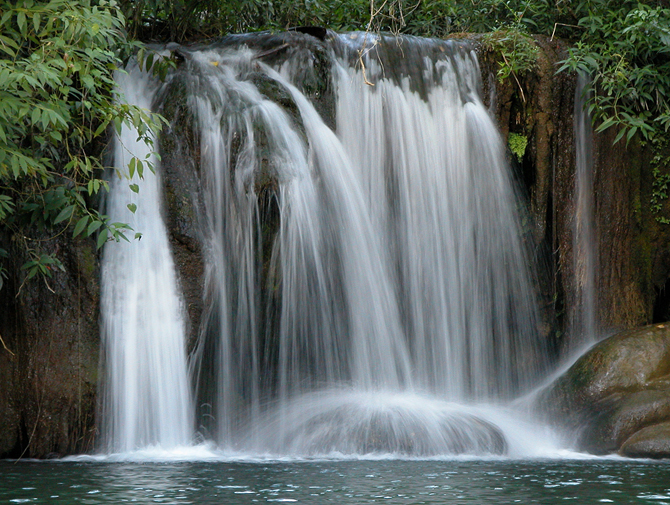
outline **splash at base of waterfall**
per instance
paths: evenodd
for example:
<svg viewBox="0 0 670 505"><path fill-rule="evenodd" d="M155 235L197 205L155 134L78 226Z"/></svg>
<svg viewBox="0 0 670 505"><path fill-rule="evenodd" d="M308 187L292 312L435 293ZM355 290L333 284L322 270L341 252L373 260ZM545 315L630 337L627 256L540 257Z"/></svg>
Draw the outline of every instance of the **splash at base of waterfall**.
<svg viewBox="0 0 670 505"><path fill-rule="evenodd" d="M502 455L508 453L506 437L483 410L463 406L424 395L386 391L361 391L336 389L307 394L281 405L269 412L258 422L245 445L277 454L308 456L335 454L351 455L382 454L422 457L444 455Z"/></svg>
<svg viewBox="0 0 670 505"><path fill-rule="evenodd" d="M95 460L116 461L261 461L426 459L437 460L465 459L582 458L587 456L563 449L562 440L549 428L533 420L529 412L508 406L482 405L461 405L421 393L382 391L359 391L348 389L333 389L303 395L286 404L277 404L236 437L237 442L224 447L209 441L198 444L170 447L155 445L132 451L95 456Z"/></svg>

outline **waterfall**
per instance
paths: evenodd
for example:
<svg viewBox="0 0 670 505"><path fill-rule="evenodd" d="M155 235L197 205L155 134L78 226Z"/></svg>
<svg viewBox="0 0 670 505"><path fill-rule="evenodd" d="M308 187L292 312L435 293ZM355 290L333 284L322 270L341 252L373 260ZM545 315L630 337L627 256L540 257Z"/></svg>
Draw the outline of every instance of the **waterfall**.
<svg viewBox="0 0 670 505"><path fill-rule="evenodd" d="M538 336L532 276L516 214L517 200L499 135L480 97L479 69L474 53L463 43L331 34L325 42L296 33L284 35L231 36L212 46L179 50L183 61L166 86L178 86L183 100L179 114L191 130L173 132L176 139L196 138L191 154L198 162L197 184L203 211L198 218L205 268L203 293L205 310L191 362L197 407L190 407L189 387L171 387L181 395L186 425L194 411L199 431L223 448L284 454L309 454L386 452L414 454L505 453L510 437L499 427L508 414L480 405L504 402L531 386L543 364L544 352ZM160 318L161 334L174 330L177 354L183 360L183 324L164 224L132 222L134 227L161 231L152 239L165 257L167 287L143 300L140 307L171 306L171 320ZM126 244L110 244L105 253L106 305L119 305L130 279L152 275L140 258L124 258ZM107 354L130 355L129 336L112 326L136 325L133 314L106 308L105 336L119 335L119 343L108 344ZM119 404L140 400L115 386L124 369L114 364L108 378L113 425L130 422L130 407ZM150 202L146 179L141 186L139 210L160 221L159 202ZM137 363L146 391L159 387ZM113 199L128 203L120 183L113 190ZM146 316L142 332L154 332ZM144 434L145 443L164 443ZM149 245L146 237L132 247ZM152 424L142 415L140 425Z"/></svg>
<svg viewBox="0 0 670 505"><path fill-rule="evenodd" d="M102 288L101 301L102 336L105 377L103 384L103 436L107 450L125 452L152 445L168 448L189 444L193 437L193 410L187 368L183 311L166 228L161 213L161 189L160 174L153 175L147 169L141 181L137 172L130 181L113 176L106 211L112 222L125 222L142 235L141 239L126 243L108 242L104 248L101 277ZM127 103L150 110L155 90L150 78L135 67L126 74L118 74L116 78L119 90ZM125 172L132 156L146 162L151 148L139 140L137 131L125 126L114 142L114 165ZM142 187L136 195L128 186L132 181ZM135 204L138 208L133 215L127 208L127 204Z"/></svg>
<svg viewBox="0 0 670 505"><path fill-rule="evenodd" d="M591 117L587 109L587 97L585 91L589 81L587 76L579 74L575 93L574 114L575 152L576 156L575 189L575 209L573 229L574 270L576 299L575 304L575 313L571 322L571 341L578 345L593 343L598 340L596 292L597 258L597 247L594 229L593 176L593 135Z"/></svg>

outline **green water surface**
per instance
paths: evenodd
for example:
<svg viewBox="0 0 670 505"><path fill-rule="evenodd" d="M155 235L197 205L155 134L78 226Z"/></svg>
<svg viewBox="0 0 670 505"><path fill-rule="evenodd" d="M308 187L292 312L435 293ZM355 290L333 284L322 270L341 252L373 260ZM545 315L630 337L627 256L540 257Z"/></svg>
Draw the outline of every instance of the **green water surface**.
<svg viewBox="0 0 670 505"><path fill-rule="evenodd" d="M556 460L402 461L387 460L383 461L221 462L138 463L118 462L72 462L0 461L0 504L19 503L83 503L240 504L277 502L310 504L333 503L340 505L376 503L395 504L551 504L575 503L584 504L614 503L619 504L670 504L670 462L611 460Z"/></svg>

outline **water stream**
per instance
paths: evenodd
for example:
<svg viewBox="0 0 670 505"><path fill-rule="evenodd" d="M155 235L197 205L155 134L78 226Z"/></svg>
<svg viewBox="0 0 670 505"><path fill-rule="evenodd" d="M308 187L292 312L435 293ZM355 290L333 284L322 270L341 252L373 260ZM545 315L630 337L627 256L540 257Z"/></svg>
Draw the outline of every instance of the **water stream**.
<svg viewBox="0 0 670 505"><path fill-rule="evenodd" d="M576 293L575 312L571 326L571 341L574 351L577 347L595 343L598 339L596 284L597 280L597 251L593 195L593 141L592 120L587 108L587 98L585 91L588 81L588 77L580 73L575 91L574 122L576 163L575 184L575 209L573 231L574 269Z"/></svg>

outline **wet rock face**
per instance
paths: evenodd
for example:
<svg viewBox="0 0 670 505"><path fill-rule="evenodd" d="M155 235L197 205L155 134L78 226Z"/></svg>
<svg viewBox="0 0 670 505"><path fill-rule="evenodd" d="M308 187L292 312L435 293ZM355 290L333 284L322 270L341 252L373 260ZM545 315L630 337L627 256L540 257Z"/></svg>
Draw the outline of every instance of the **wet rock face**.
<svg viewBox="0 0 670 505"><path fill-rule="evenodd" d="M574 104L575 76L567 73L556 74L557 63L567 56L567 45L559 39L536 37L535 42L539 50L537 65L533 70L518 74L518 81L511 77L500 82L497 76L501 55L481 45L478 52L483 84L483 99L497 120L498 127L505 144L510 134L520 135L529 141L521 160L510 153L509 159L524 205L520 207L525 242L534 253L534 262L538 270L537 289L542 320L539 330L550 346L558 351L565 345L561 336L565 334L563 303L572 302L572 231L571 222L574 211L572 196L574 190L575 156L572 113Z"/></svg>
<svg viewBox="0 0 670 505"><path fill-rule="evenodd" d="M510 159L522 193L526 199L527 215L523 216L527 241L533 244L539 269L538 288L543 318L541 331L555 347L557 354L574 347L578 338L570 334L570 326L579 316L580 279L575 270L575 218L577 198L575 188L576 167L573 122L576 75L565 72L555 73L561 62L567 57L568 44L558 39L537 36L533 39L540 50L536 68L500 82L495 78L501 56L482 47L479 51L484 99L495 116L504 142L511 132L528 138L528 145L521 160ZM596 319L602 329L625 329L669 319L667 288L670 277L670 226L660 224L651 208L654 178L651 168L652 149L636 140L614 143L617 129L611 128L594 136L593 157L594 238L596 245ZM670 204L665 202L662 214L668 216Z"/></svg>
<svg viewBox="0 0 670 505"><path fill-rule="evenodd" d="M663 457L663 447L670 446L670 430L652 427L670 422L670 324L657 324L622 332L599 343L584 355L564 374L559 378L543 396L542 403L550 417L568 432L577 433L575 442L579 449L598 454L615 452L636 457Z"/></svg>
<svg viewBox="0 0 670 505"><path fill-rule="evenodd" d="M205 269L204 238L207 232L203 223L203 175L200 168L201 156L209 148L199 136L198 119L188 90L193 88L193 70L189 64L192 49L202 49L201 45L185 46L170 44L169 49L181 59L180 65L159 92L156 101L158 111L170 122L159 141L162 160L163 184L166 220L178 275L188 317L188 348L192 351L202 325ZM259 33L228 36L206 47L222 51L243 46L257 51L248 70L240 74L240 79L251 83L269 100L279 105L293 118L298 129L303 133L300 115L288 91L260 71L260 65L266 64L278 69L284 65L295 65L298 71L297 85L310 100L330 128L335 128L335 102L327 44L314 34L292 31L281 33ZM263 255L261 276L265 285L269 276L270 260L274 238L279 228L276 176L268 156L264 154L253 177L253 188L247 189L257 194ZM244 128L240 127L233 135L228 166L221 168L233 171L246 135ZM268 148L265 132L258 130L256 134L260 152Z"/></svg>
<svg viewBox="0 0 670 505"><path fill-rule="evenodd" d="M8 349L0 348L0 458L35 457L39 458L91 451L94 447L96 399L99 351L98 318L99 306L98 260L94 242L90 240L72 241L66 236L48 242L66 266L66 272L54 271L53 277L45 281L35 278L21 287L22 277L20 267L24 260L18 250L12 249L16 254L10 278L0 293L0 334Z"/></svg>
<svg viewBox="0 0 670 505"><path fill-rule="evenodd" d="M324 37L318 37L313 33L294 31L275 33L264 32L255 34L233 35L225 37L212 46L221 48L232 47L238 47L243 44L260 52L254 58L259 62L268 64L278 69L283 65L295 65L296 85L310 100L326 124L332 128L335 128L335 99L331 76L331 65L328 40L332 34L324 30L318 33ZM267 98L275 100L273 91ZM276 100L279 104L282 100Z"/></svg>

